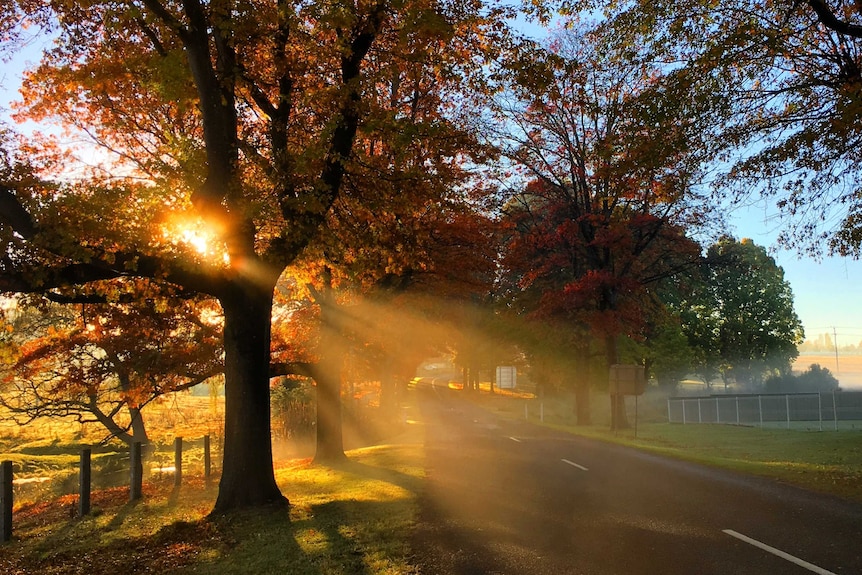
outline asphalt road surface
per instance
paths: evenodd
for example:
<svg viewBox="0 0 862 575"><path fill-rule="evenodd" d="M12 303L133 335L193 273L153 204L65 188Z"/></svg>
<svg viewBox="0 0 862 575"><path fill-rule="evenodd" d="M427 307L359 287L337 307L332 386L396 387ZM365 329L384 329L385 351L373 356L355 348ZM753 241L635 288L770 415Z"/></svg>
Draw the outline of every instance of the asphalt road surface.
<svg viewBox="0 0 862 575"><path fill-rule="evenodd" d="M420 522L412 545L423 575L525 574L644 575L799 575L862 574L862 506L765 480L684 463L548 430L525 422L501 418L460 400L445 387L416 390L427 431L427 488L421 499Z"/></svg>

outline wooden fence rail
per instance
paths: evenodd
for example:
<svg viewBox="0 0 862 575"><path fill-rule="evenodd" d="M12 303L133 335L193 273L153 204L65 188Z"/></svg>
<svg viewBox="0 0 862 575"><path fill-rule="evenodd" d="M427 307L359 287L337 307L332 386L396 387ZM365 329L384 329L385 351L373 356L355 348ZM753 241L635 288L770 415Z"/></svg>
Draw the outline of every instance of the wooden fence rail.
<svg viewBox="0 0 862 575"><path fill-rule="evenodd" d="M174 468L174 483L175 487L180 487L182 482L182 458L183 442L182 437L175 437L175 452L174 459L175 463Z"/></svg>
<svg viewBox="0 0 862 575"><path fill-rule="evenodd" d="M79 496L78 517L84 517L90 513L91 487L91 480L92 476L91 467L91 449L87 448L82 450L80 459L79 482Z"/></svg>
<svg viewBox="0 0 862 575"><path fill-rule="evenodd" d="M131 445L130 462L130 501L133 502L142 498L143 467L142 458L142 443L136 442Z"/></svg>
<svg viewBox="0 0 862 575"><path fill-rule="evenodd" d="M3 461L0 465L0 542L7 542L11 540L12 532L12 505L13 501L12 478L12 461Z"/></svg>
<svg viewBox="0 0 862 575"><path fill-rule="evenodd" d="M13 486L13 466L11 461L3 461L0 465L0 543L10 542L12 536ZM82 449L80 456L79 473L79 484L78 517L83 517L89 514L91 509L92 461L92 449ZM132 503L142 498L143 471L142 446L141 442L134 442L130 450L130 492L129 499ZM182 481L182 463L183 441L181 437L176 437L174 444L174 488L180 488ZM210 436L203 437L204 453L204 475L206 486L210 486L211 476Z"/></svg>

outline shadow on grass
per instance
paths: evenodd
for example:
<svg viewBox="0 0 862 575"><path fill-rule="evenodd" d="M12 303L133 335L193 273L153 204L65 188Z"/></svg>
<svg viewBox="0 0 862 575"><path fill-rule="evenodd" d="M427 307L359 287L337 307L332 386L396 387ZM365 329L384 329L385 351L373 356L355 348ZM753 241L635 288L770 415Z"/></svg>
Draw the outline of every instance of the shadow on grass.
<svg viewBox="0 0 862 575"><path fill-rule="evenodd" d="M142 503L142 499L131 501L129 501L119 509L111 520L106 525L104 530L113 531L121 528L123 524L132 512ZM88 518L84 518L85 521Z"/></svg>
<svg viewBox="0 0 862 575"><path fill-rule="evenodd" d="M383 467L379 467L366 464L351 460L346 460L341 462L327 464L327 466L337 470L350 473L366 479L371 479L386 482L401 488L415 494L419 493L423 482L423 478L415 476Z"/></svg>
<svg viewBox="0 0 862 575"><path fill-rule="evenodd" d="M376 529L368 529L363 521L361 531L359 525L351 522L350 518L364 518L380 516L381 510L388 504L351 501L333 501L313 507L313 519L311 524L319 528L330 548L335 554L344 573L359 575L368 575L372 574L366 561L366 553L377 546L373 542L386 534Z"/></svg>
<svg viewBox="0 0 862 575"><path fill-rule="evenodd" d="M399 503L374 501L338 500L298 508L266 507L213 518L173 521L146 535L133 535L137 525L148 520L158 526L158 517L146 518L146 514L158 515L165 508L163 499L154 506L125 503L101 510L100 516L54 522L47 532L23 538L0 551L0 564L6 573L35 573L52 574L85 572L89 575L125 573L267 574L316 575L335 573L347 575L374 575L382 572L379 565L404 564L407 553L406 542L409 520Z"/></svg>
<svg viewBox="0 0 862 575"><path fill-rule="evenodd" d="M409 521L399 503L373 501L335 500L315 505L290 508L290 512L267 509L260 511L246 511L211 520L209 526L217 535L220 545L209 553L198 553L196 561L186 570L198 574L244 574L289 573L293 575L320 575L324 573L338 573L346 575L374 575L382 572L381 565L404 564L407 554L406 541Z"/></svg>

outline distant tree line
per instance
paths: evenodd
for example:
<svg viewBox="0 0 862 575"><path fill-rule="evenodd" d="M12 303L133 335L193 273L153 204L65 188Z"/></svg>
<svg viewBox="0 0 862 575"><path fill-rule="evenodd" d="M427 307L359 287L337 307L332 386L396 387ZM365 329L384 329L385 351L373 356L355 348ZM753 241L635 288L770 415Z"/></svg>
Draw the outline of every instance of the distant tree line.
<svg viewBox="0 0 862 575"><path fill-rule="evenodd" d="M831 333L822 333L814 340L807 340L798 345L800 353L812 352L833 353L836 351L836 344ZM847 354L857 354L862 353L862 339L857 343L842 343L837 346L837 352ZM838 335L841 340L841 334ZM848 340L851 336L846 337Z"/></svg>
<svg viewBox="0 0 862 575"><path fill-rule="evenodd" d="M770 376L765 381L763 390L767 393L790 393L813 392L824 392L835 391L839 389L839 382L830 372L827 368L822 367L818 364L811 364L807 370L798 375L792 373Z"/></svg>

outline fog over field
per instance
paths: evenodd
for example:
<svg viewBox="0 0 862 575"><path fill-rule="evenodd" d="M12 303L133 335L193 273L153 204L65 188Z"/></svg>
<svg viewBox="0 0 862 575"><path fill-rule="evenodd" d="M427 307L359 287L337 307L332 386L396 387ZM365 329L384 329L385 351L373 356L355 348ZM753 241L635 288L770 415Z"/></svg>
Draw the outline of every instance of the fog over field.
<svg viewBox="0 0 862 575"><path fill-rule="evenodd" d="M802 353L794 363L793 368L795 373L800 373L808 369L810 365L817 364L827 369L839 380L841 389L862 391L862 355L846 355L839 353L836 359L836 354L830 354L822 353Z"/></svg>

